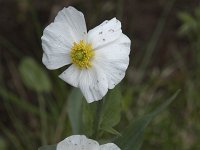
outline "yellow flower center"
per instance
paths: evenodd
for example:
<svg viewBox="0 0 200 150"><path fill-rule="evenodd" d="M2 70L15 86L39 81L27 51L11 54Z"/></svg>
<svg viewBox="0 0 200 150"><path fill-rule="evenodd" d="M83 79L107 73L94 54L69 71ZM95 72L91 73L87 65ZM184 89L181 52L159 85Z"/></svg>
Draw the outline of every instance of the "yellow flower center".
<svg viewBox="0 0 200 150"><path fill-rule="evenodd" d="M70 52L71 59L73 64L74 64L80 68L80 69L85 68L90 68L92 65L91 60L94 55L94 51L91 44L87 43L82 40L81 39L79 43L74 42Z"/></svg>

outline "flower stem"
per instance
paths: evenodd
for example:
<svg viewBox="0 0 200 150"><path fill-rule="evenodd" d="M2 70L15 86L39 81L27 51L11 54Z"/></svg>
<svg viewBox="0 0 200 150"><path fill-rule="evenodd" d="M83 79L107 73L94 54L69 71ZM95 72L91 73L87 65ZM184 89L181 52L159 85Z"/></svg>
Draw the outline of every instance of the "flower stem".
<svg viewBox="0 0 200 150"><path fill-rule="evenodd" d="M99 100L98 102L97 100L96 114L94 117L93 133L93 135L92 137L95 139L97 139L98 135L99 125L100 121L100 117L103 103L103 100Z"/></svg>

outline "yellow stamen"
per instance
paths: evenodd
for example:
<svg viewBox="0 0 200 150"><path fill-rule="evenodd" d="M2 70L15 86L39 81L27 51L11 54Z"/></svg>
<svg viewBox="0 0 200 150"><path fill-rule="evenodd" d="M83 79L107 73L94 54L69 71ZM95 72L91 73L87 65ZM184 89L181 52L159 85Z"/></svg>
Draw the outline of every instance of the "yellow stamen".
<svg viewBox="0 0 200 150"><path fill-rule="evenodd" d="M91 60L94 55L94 51L92 47L92 45L87 43L82 40L81 39L79 43L74 42L70 52L71 59L73 64L77 65L80 69L85 68L90 68L92 65Z"/></svg>

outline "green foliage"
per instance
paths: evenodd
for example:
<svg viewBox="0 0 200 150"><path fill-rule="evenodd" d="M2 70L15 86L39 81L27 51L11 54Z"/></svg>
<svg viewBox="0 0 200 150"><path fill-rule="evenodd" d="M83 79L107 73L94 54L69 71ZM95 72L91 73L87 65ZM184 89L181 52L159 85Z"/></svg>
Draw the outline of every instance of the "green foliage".
<svg viewBox="0 0 200 150"><path fill-rule="evenodd" d="M0 136L0 148L1 150L5 150L6 148L6 141L2 138Z"/></svg>
<svg viewBox="0 0 200 150"><path fill-rule="evenodd" d="M176 97L180 91L177 91L172 97L167 100L161 105L157 107L154 111L148 114L143 116L136 120L133 120L131 124L127 127L125 131L123 131L122 136L118 138L115 142L121 149L126 150L139 150L141 146L143 140L143 136L144 132L145 129L153 118L154 118L164 110Z"/></svg>
<svg viewBox="0 0 200 150"><path fill-rule="evenodd" d="M193 62L195 63L195 67L200 65L200 50L199 52L200 46L200 7L196 7L194 11L194 15L191 14L186 12L180 12L178 15L179 19L181 20L182 24L179 30L180 34L183 35L187 36L191 43L191 52L194 56L194 58ZM197 72L200 74L200 73L198 70ZM199 67L196 68L199 70Z"/></svg>
<svg viewBox="0 0 200 150"><path fill-rule="evenodd" d="M82 114L83 120L82 118L83 124L83 129L84 133L88 133L85 135L96 137L100 136L99 131L101 130L104 132L110 132L108 133L119 135L120 133L114 129L112 128L115 126L119 123L121 114L121 99L122 99L119 88L117 88L110 91L109 92L102 101L94 102L91 104L86 103L84 99L83 106L83 116Z"/></svg>
<svg viewBox="0 0 200 150"><path fill-rule="evenodd" d="M23 59L22 60L19 66L19 70L20 72L21 78L26 86L31 89L38 92L47 92L51 91L52 87L51 83L48 76L44 70L42 68L34 59L27 57Z"/></svg>
<svg viewBox="0 0 200 150"><path fill-rule="evenodd" d="M96 128L97 130L97 127L95 123L97 120L98 122L98 117L96 117L96 113L97 107L96 103L94 102L90 104L87 103L85 99L83 100L82 121L82 133L86 133L84 134L88 136L89 137L90 137L94 134L95 130L93 129Z"/></svg>
<svg viewBox="0 0 200 150"><path fill-rule="evenodd" d="M120 119L121 111L121 99L122 99L119 88L116 88L108 93L108 94L102 101L94 102L90 104L87 103L85 99L83 99L83 97L79 90L76 89L72 91L68 99L68 113L72 128L73 134L78 134L83 133L88 136L98 136L100 135L96 135L98 131L102 130L102 131L111 133L119 135L119 132L112 128L115 126L119 123Z"/></svg>
<svg viewBox="0 0 200 150"><path fill-rule="evenodd" d="M116 89L111 90L105 98L103 102L102 110L100 116L100 121L99 123L100 129L104 130L113 134L118 134L120 133L113 129L114 125L115 126L119 123L121 116L121 110L122 110L121 106L121 102L122 98L120 89L119 88L119 87L114 88Z"/></svg>
<svg viewBox="0 0 200 150"><path fill-rule="evenodd" d="M81 126L81 114L82 108L83 96L79 89L73 89L70 94L68 99L68 103L67 107L69 119L71 124L73 134L80 134Z"/></svg>
<svg viewBox="0 0 200 150"><path fill-rule="evenodd" d="M58 146L54 145L50 145L48 146L44 146L39 148L38 150L56 150L56 147Z"/></svg>
<svg viewBox="0 0 200 150"><path fill-rule="evenodd" d="M183 34L189 34L194 33L196 32L198 27L198 23L196 19L191 15L185 12L180 12L178 15L178 16L182 22L183 23L181 27L180 28L180 33Z"/></svg>
<svg viewBox="0 0 200 150"><path fill-rule="evenodd" d="M115 141L116 144L124 150L138 150L140 149L143 142L144 133L145 129L151 121L153 119L159 114L176 98L180 91L179 89L174 95L159 106L152 112L148 114L143 116L136 120L133 120L131 124L123 131L122 136L119 135L119 136ZM111 109L110 105L105 105L105 102L102 108L101 118L100 125L102 125L102 122L104 118L106 118L105 121L105 131L106 131L110 132L109 129L110 127L111 131L112 131L112 127L118 123L120 120L115 118L121 118L119 116L120 113L116 113L118 114L117 117L115 117L116 114L110 111L119 112L115 106L114 105L114 110L113 108ZM110 95L108 97L108 101L115 101L113 100L120 99L119 93L121 92L117 91L110 93ZM48 146L42 147L38 150L53 150L55 149L55 145L53 146ZM104 115L107 113L112 113L109 115L111 120L112 121L108 121L106 116ZM72 95L70 95L70 97L76 93L78 91L72 91ZM93 129L92 126L89 126L89 128ZM112 132L110 133L115 133L115 131L113 128L114 131ZM111 119L112 117L112 116L116 119ZM88 122L88 126L90 123L92 122ZM110 102L107 102L107 103L108 104ZM111 97L112 99L112 100L110 99Z"/></svg>
<svg viewBox="0 0 200 150"><path fill-rule="evenodd" d="M182 24L180 28L180 33L186 35L190 36L190 38L199 38L200 28L200 7L196 7L194 11L194 15L191 14L187 12L179 12L178 15L179 19L181 20Z"/></svg>

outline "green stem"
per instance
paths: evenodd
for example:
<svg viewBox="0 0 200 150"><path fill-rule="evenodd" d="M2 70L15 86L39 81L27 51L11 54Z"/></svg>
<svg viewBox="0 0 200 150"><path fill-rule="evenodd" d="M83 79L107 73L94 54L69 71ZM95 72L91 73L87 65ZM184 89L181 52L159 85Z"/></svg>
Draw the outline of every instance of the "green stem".
<svg viewBox="0 0 200 150"><path fill-rule="evenodd" d="M95 139L97 139L98 135L99 128L100 118L102 108L103 102L103 100L99 100L98 102L97 100L96 114L94 119L93 132L93 136L91 136Z"/></svg>

